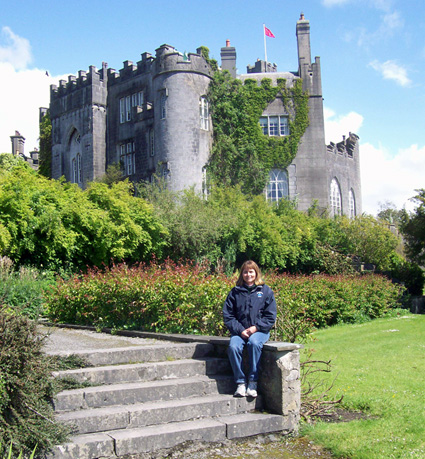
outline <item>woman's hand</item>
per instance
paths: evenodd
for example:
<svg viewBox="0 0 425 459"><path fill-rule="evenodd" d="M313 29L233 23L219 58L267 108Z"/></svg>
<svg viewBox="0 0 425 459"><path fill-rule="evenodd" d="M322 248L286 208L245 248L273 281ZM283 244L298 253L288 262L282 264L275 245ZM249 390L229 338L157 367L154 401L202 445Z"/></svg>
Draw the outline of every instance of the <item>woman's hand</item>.
<svg viewBox="0 0 425 459"><path fill-rule="evenodd" d="M241 333L241 337L245 339L248 339L250 336L258 331L256 326L252 326L246 329Z"/></svg>

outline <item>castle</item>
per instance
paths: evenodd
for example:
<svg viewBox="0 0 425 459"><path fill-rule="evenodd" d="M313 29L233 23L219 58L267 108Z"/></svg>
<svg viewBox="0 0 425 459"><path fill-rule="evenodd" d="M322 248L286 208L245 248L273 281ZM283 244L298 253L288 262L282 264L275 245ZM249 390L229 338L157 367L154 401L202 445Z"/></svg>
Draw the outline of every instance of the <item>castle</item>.
<svg viewBox="0 0 425 459"><path fill-rule="evenodd" d="M89 182L104 174L108 165L119 163L123 164L124 175L134 182L151 179L155 174L164 177L170 189L177 191L192 186L201 192L205 181L205 169L212 143L213 128L209 111L208 88L214 72L198 48L197 53L181 54L165 43L157 49L155 57L145 52L135 66L131 61L125 61L122 69L117 72L104 63L99 71L92 65L88 72L79 71L77 76L69 75L68 81L60 80L59 86L51 85L50 112L52 127L52 178L62 177L83 187ZM265 191L268 200L276 201L283 197L295 199L300 210L307 210L315 201L320 209L328 209L331 215L344 214L351 217L361 214L361 194L358 137L351 133L339 143L326 146L325 139L320 59L311 62L309 21L302 14L296 25L299 67L297 72L278 72L276 65L259 60L252 66L248 66L246 74L236 75L236 51L228 40L221 50L221 68L240 80L270 78L274 83L279 78L285 78L288 86L301 77L304 90L309 93L309 124L301 140L295 159L286 169L271 169L269 183ZM288 117L281 99L277 97L264 111L259 121L265 136L288 136Z"/></svg>

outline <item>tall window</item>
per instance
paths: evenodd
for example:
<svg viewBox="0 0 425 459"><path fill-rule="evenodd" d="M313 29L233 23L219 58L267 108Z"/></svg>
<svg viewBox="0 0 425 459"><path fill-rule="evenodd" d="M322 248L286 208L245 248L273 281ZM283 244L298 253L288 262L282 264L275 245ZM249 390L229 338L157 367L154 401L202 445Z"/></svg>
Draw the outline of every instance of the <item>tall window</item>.
<svg viewBox="0 0 425 459"><path fill-rule="evenodd" d="M82 167L81 158L81 154L77 154L76 161L77 159L76 169L77 167L77 183L81 183L82 181Z"/></svg>
<svg viewBox="0 0 425 459"><path fill-rule="evenodd" d="M356 217L356 210L355 201L354 192L351 188L349 192L349 217L352 218Z"/></svg>
<svg viewBox="0 0 425 459"><path fill-rule="evenodd" d="M342 215L342 204L340 187L338 182L336 178L333 178L330 185L330 207L331 213L333 216Z"/></svg>
<svg viewBox="0 0 425 459"><path fill-rule="evenodd" d="M122 164L123 170L124 175L132 175L136 172L135 163L135 142L131 140L124 143L119 146L120 154L120 160Z"/></svg>
<svg viewBox="0 0 425 459"><path fill-rule="evenodd" d="M81 137L77 130L74 130L70 142L70 149L69 153L70 161L70 175L69 180L73 183L82 184L82 166L81 143Z"/></svg>
<svg viewBox="0 0 425 459"><path fill-rule="evenodd" d="M120 118L120 122L121 124L125 122L125 98L121 98L119 102Z"/></svg>
<svg viewBox="0 0 425 459"><path fill-rule="evenodd" d="M166 92L164 91L162 91L160 97L160 115L161 119L165 119L166 117L166 97L167 99Z"/></svg>
<svg viewBox="0 0 425 459"><path fill-rule="evenodd" d="M71 170L72 176L72 181L73 183L77 183L77 169L76 160L74 157L72 160L72 172Z"/></svg>
<svg viewBox="0 0 425 459"><path fill-rule="evenodd" d="M259 122L264 135L273 136L285 136L289 135L289 121L287 115L276 115L272 116L261 116Z"/></svg>
<svg viewBox="0 0 425 459"><path fill-rule="evenodd" d="M144 102L144 95L143 91L139 91L137 94L137 105L142 106L143 106Z"/></svg>
<svg viewBox="0 0 425 459"><path fill-rule="evenodd" d="M138 97L137 93L133 93L135 94L132 94L131 99L131 106L134 107L138 105Z"/></svg>
<svg viewBox="0 0 425 459"><path fill-rule="evenodd" d="M266 197L269 202L278 202L283 198L289 197L289 191L288 174L286 170L276 169L272 169L269 174L269 180L266 191Z"/></svg>
<svg viewBox="0 0 425 459"><path fill-rule="evenodd" d="M126 96L126 101L125 105L126 107L126 121L130 121L131 119L131 96Z"/></svg>
<svg viewBox="0 0 425 459"><path fill-rule="evenodd" d="M200 99L200 125L201 129L209 131L209 104L207 98L203 95Z"/></svg>

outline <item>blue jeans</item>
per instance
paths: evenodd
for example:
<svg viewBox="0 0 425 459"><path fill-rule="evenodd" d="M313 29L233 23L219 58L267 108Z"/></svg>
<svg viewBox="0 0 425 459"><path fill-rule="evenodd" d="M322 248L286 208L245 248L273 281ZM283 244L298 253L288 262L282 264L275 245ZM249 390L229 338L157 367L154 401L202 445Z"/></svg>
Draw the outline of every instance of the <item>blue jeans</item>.
<svg viewBox="0 0 425 459"><path fill-rule="evenodd" d="M246 378L243 369L242 358L243 354L243 350L246 344L248 350L249 364L249 368L248 381L258 381L258 373L260 360L263 346L269 339L269 333L257 332L250 336L248 340L244 340L241 336L235 335L231 337L228 349L228 355L233 372L235 381L237 384L246 383Z"/></svg>

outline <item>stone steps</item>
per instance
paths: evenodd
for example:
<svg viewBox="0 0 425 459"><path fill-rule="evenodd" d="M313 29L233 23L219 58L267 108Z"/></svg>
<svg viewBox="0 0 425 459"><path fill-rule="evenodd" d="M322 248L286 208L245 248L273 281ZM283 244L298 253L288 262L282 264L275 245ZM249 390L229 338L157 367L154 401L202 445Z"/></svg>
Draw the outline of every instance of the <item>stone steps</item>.
<svg viewBox="0 0 425 459"><path fill-rule="evenodd" d="M58 413L57 419L67 424L72 425L75 433L82 434L98 432L102 431L142 427L209 417L215 417L250 411L262 408L261 397L253 399L231 397L227 394L211 394L209 395L163 401L158 401L108 407L94 408L83 410Z"/></svg>
<svg viewBox="0 0 425 459"><path fill-rule="evenodd" d="M95 386L63 391L55 397L54 403L57 419L72 426L74 434L68 443L54 447L48 455L48 459L82 459L117 458L132 454L147 453L170 448L187 441L219 441L284 430L286 425L283 416L266 414L259 412L262 408L262 399L233 398L232 394L235 388L227 358L213 357L214 346L207 343L164 343L155 345L136 346L95 351L88 350L77 353L91 362L95 367L57 372L54 376L72 378L80 382L89 382Z"/></svg>
<svg viewBox="0 0 425 459"><path fill-rule="evenodd" d="M178 422L132 429L122 429L93 434L80 435L72 438L71 442L57 447L49 458L62 459L66 458L81 459L114 458L123 457L127 455L151 452L163 449L171 448L187 441L215 442L250 436L263 433L281 431L284 427L283 417L278 415L250 413L243 414Z"/></svg>

